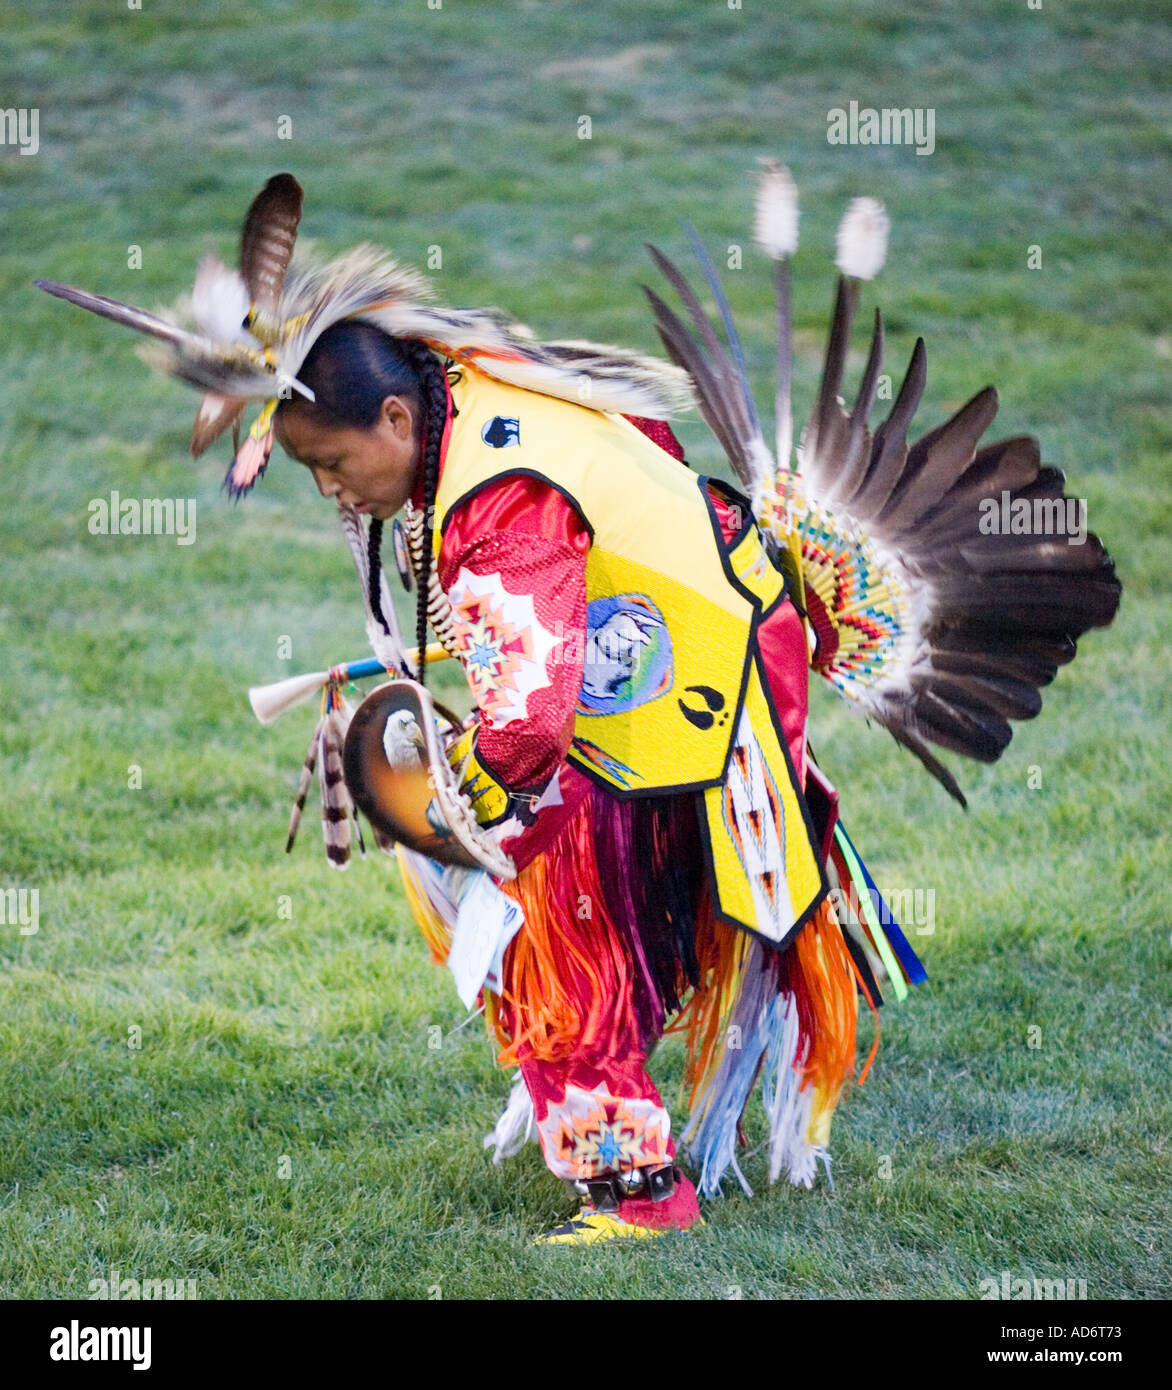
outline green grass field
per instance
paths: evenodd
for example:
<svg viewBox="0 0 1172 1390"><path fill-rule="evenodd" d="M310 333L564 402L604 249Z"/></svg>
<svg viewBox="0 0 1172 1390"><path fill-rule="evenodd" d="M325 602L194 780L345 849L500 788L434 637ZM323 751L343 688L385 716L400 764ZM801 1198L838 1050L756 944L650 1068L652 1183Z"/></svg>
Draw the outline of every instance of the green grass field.
<svg viewBox="0 0 1172 1390"><path fill-rule="evenodd" d="M0 924L0 1293L9 1298L84 1297L97 1277L195 1279L199 1298L476 1297L978 1297L985 1277L1085 1278L1090 1297L1168 1296L1172 1019L1169 865L1169 371L1167 10L1155 0L882 4L877 0L604 4L301 0L119 6L28 0L0 36L1 105L40 111L37 155L1 147L0 682L0 889L38 890L38 931ZM509 1089L478 1019L467 1027L448 975L430 966L389 859L328 872L312 814L291 857L283 854L285 823L314 714L304 709L263 730L246 704L246 687L365 653L351 560L306 471L278 456L256 494L234 509L219 492L226 450L186 459L195 394L142 368L130 334L40 295L33 277L57 278L151 307L189 290L199 254L233 255L240 215L266 176L289 168L308 190L302 233L332 252L369 237L419 266L441 246L437 287L447 303L504 305L541 333L659 348L638 284L655 280L642 240L684 256L680 217L691 217L716 254L742 243L746 267L725 276L765 403L773 346L768 267L747 245L756 156L788 161L803 193L802 247L795 262L799 417L810 407L831 300L833 229L850 195L882 196L894 223L889 266L862 302L884 306L894 373L922 332L929 349L923 429L992 380L1003 398L994 434L1036 433L1114 554L1126 588L1116 626L1091 635L997 766L957 768L972 805L963 815L894 743L816 692L811 736L881 887L934 892L935 931L910 935L932 978L907 1004L883 1009L883 1043L870 1079L842 1103L833 1131L835 1189L766 1188L762 1155L746 1161L758 1196L710 1203L703 1232L661 1245L539 1251L526 1240L571 1209L532 1145L498 1171L480 1148ZM850 102L935 110L936 151L826 144L827 110ZM198 540L90 535L88 504L116 489L125 497L196 497ZM682 1050L669 1039L652 1063L669 1105L677 1102ZM726 472L699 421L679 426L695 465ZM754 1145L764 1130L755 1098L747 1126Z"/></svg>

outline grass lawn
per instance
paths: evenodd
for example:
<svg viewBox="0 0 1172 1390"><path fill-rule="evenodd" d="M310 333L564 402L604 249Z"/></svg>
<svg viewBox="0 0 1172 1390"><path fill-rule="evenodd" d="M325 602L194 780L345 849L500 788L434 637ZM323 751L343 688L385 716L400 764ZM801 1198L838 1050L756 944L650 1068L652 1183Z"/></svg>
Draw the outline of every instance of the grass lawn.
<svg viewBox="0 0 1172 1390"><path fill-rule="evenodd" d="M395 3L148 1L140 12L70 0L27 0L0 36L1 104L40 112L36 156L0 147L0 454L1 888L38 891L38 931L0 924L0 1287L7 1298L84 1297L97 1277L195 1279L199 1298L508 1297L978 1297L985 1277L1085 1278L1090 1297L1168 1296L1172 1044L1169 699L1169 171L1166 10L1156 0L905 4L694 0ZM879 1060L834 1121L834 1189L767 1188L762 1154L747 1159L754 1200L730 1189L691 1239L584 1251L532 1250L526 1238L570 1211L533 1145L497 1170L480 1147L509 1089L478 1019L468 1026L448 975L429 964L391 863L373 855L342 876L327 870L313 814L287 858L284 826L314 714L304 709L263 730L246 705L247 686L365 654L360 605L347 549L305 470L278 456L255 495L233 508L219 491L226 450L187 460L195 394L142 368L130 334L40 295L33 277L56 278L151 307L185 292L205 251L232 257L242 210L268 175L289 168L308 191L302 233L332 252L372 238L418 266L441 247L437 287L447 303L504 305L542 334L659 347L638 284L656 280L643 239L685 257L679 218L691 217L715 253L744 244L745 268L725 276L764 404L771 398L772 310L767 264L748 247L754 159L769 153L789 162L803 195L802 247L795 262L799 417L811 406L831 299L833 229L850 195L882 196L893 219L891 262L862 304L885 307L892 373L925 335L930 379L918 425L925 429L990 380L1002 393L995 436L1034 432L1116 557L1126 590L1116 626L1090 636L996 767L957 767L972 806L964 815L893 742L815 692L811 736L880 886L934 893L933 930L909 933L931 976L906 1004L885 1007ZM827 110L850 103L934 109L936 149L827 145ZM197 499L197 542L89 534L89 502L120 495ZM680 1128L681 1045L668 1040L652 1064ZM698 419L679 426L694 465L727 473ZM764 1137L756 1098L747 1125L752 1145ZM437 688L459 695L459 672L443 670Z"/></svg>

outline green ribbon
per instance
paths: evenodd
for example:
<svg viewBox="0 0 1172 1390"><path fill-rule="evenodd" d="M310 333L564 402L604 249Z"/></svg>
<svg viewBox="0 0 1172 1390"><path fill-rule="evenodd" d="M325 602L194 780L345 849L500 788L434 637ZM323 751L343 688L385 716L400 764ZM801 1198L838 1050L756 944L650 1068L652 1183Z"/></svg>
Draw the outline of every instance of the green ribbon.
<svg viewBox="0 0 1172 1390"><path fill-rule="evenodd" d="M845 860L862 912L898 1000L902 1001L908 997L909 989L897 960L884 933L857 857L840 827L836 822L835 829L835 838Z"/></svg>

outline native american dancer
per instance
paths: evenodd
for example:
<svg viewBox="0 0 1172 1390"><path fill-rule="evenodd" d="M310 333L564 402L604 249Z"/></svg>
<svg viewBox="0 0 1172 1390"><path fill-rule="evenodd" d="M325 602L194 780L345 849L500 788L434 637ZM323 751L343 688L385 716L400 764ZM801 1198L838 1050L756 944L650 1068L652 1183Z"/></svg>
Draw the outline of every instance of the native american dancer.
<svg viewBox="0 0 1172 1390"><path fill-rule="evenodd" d="M302 192L289 174L270 179L245 219L238 272L205 260L191 300L194 328L48 281L43 289L151 335L158 365L205 391L191 443L194 456L230 427L237 447L225 484L237 497L264 473L275 437L337 504L361 583L374 664L394 677L352 712L341 692L355 665L282 685L263 718L324 685L322 716L303 769L289 845L317 763L329 863L345 868L358 807L369 817L378 845L398 857L412 908L436 959L449 963L466 1006L481 999L505 1064L517 1067L512 1097L487 1143L498 1162L535 1135L549 1169L583 1199L579 1213L539 1241L563 1245L659 1236L700 1222L697 1195L714 1196L730 1171L749 1190L736 1156L742 1116L760 1077L770 1178L812 1187L839 1097L854 1073L858 996L872 1009L926 976L839 821L837 794L807 747L807 673L811 666L863 713L885 725L963 805L959 785L928 745L993 762L1086 630L1112 621L1121 589L1099 540L983 532L984 499L1064 504L1062 473L1040 465L1037 442L1023 437L977 448L997 409L991 387L910 447L906 434L926 382L920 341L887 421L870 433L884 338L879 314L856 405L848 414L839 395L859 288L883 263L888 223L879 203L857 199L839 230L837 301L819 396L793 466L788 261L797 243L797 199L787 170L769 162L758 186L756 241L774 259L780 330L775 452L765 443L735 329L711 262L692 237L725 331L722 342L683 275L656 249L650 252L683 303L691 326L647 291L671 364L587 342L540 342L498 312L435 308L422 278L366 246L328 264L291 262ZM666 1027L684 1031L690 1117L678 1140L698 1186L680 1171L671 1117L646 1068ZM744 490L692 472L666 419L695 402L725 451ZM463 666L477 709L466 723L436 704L425 687L428 626ZM383 525L404 509L394 531L399 572L417 594L416 652L404 648L382 562ZM238 432L248 400L266 403L243 444Z"/></svg>

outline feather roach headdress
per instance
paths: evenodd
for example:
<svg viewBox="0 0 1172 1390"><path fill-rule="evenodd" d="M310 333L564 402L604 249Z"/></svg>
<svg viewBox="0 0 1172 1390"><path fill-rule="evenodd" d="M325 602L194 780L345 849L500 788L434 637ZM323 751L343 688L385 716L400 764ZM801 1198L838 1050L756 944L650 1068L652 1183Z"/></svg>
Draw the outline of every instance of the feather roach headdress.
<svg viewBox="0 0 1172 1390"><path fill-rule="evenodd" d="M233 430L235 454L224 483L234 498L248 491L264 471L273 445L273 418L279 398L297 392L312 401L313 393L296 378L309 352L324 330L345 319L361 319L397 338L417 339L446 359L473 366L509 384L582 403L584 378L590 382L589 405L599 410L658 417L674 414L694 403L688 375L669 363L613 347L581 341L541 342L499 310L439 308L426 278L371 245L362 245L329 262L292 257L302 210L302 188L289 173L272 177L250 207L243 226L237 271L211 256L200 262L189 306L190 325L50 280L35 281L45 291L156 339L149 362L203 391L190 446L196 458L229 427ZM262 411L241 445L239 426L248 402L262 402Z"/></svg>

